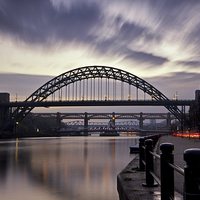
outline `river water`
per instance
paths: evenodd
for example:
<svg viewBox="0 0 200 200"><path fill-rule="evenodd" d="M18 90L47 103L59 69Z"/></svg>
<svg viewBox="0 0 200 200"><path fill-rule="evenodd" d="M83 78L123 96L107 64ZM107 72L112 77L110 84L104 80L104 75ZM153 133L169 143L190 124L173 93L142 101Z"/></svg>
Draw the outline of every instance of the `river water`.
<svg viewBox="0 0 200 200"><path fill-rule="evenodd" d="M138 142L138 137L99 137L95 135L92 136L84 137L70 137L48 138L28 138L12 140L0 141L0 200L6 200L17 199L24 200L79 200L101 200L110 199L115 200L119 199L117 191L117 175L135 156L135 154L129 154L129 146L134 145Z"/></svg>

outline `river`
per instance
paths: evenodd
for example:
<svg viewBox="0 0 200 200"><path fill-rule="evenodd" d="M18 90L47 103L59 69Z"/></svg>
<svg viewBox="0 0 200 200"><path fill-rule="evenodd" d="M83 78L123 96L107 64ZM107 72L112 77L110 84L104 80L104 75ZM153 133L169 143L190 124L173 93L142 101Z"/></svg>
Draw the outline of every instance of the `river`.
<svg viewBox="0 0 200 200"><path fill-rule="evenodd" d="M0 141L0 200L6 200L17 199L24 200L79 200L103 200L107 199L118 200L117 185L117 175L135 156L135 154L129 154L129 146L134 145L138 142L138 137L99 137L96 135L86 137L69 137L47 138L27 138L12 140L6 140Z"/></svg>

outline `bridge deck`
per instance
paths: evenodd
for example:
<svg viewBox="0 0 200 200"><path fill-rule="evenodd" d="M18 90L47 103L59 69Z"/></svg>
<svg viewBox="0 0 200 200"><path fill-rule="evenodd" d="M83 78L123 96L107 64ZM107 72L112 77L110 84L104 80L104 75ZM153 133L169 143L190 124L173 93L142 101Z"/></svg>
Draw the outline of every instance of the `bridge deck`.
<svg viewBox="0 0 200 200"><path fill-rule="evenodd" d="M135 100L130 100L108 101L88 100L86 101L50 101L34 102L24 101L14 102L0 103L0 107L51 107L58 106L56 107L67 106L164 106L168 105L181 106L190 106L191 102L195 100L172 100L166 101L142 100L137 101Z"/></svg>

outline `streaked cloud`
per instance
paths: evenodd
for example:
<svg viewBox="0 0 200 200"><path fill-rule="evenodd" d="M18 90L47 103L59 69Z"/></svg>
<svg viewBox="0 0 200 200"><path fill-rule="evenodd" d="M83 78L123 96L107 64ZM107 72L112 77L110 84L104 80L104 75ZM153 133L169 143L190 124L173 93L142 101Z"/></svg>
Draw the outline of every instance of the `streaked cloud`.
<svg viewBox="0 0 200 200"><path fill-rule="evenodd" d="M0 0L0 73L6 74L11 73L50 76L56 76L71 69L87 65L103 65L112 66L123 69L143 78L152 79L159 81L164 80L165 84L169 86L172 82L176 82L176 87L182 90L183 84L181 77L189 81L189 87L199 87L198 80L200 69L200 58L199 54L200 50L200 1L166 0L133 0L127 1L101 0L33 0Z"/></svg>

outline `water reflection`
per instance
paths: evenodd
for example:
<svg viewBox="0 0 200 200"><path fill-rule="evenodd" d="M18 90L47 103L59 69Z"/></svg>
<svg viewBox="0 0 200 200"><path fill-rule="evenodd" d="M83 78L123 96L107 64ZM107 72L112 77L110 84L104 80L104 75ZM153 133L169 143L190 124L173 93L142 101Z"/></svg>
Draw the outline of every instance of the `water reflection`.
<svg viewBox="0 0 200 200"><path fill-rule="evenodd" d="M116 183L116 176L135 155L129 154L129 146L135 144L135 137L129 137L106 138L98 137L63 137L61 138L49 138L21 139L14 141L5 141L0 143L0 194L2 200L13 199L46 199L50 200L59 199L75 199L79 200L94 199L98 200L105 199L118 199Z"/></svg>

